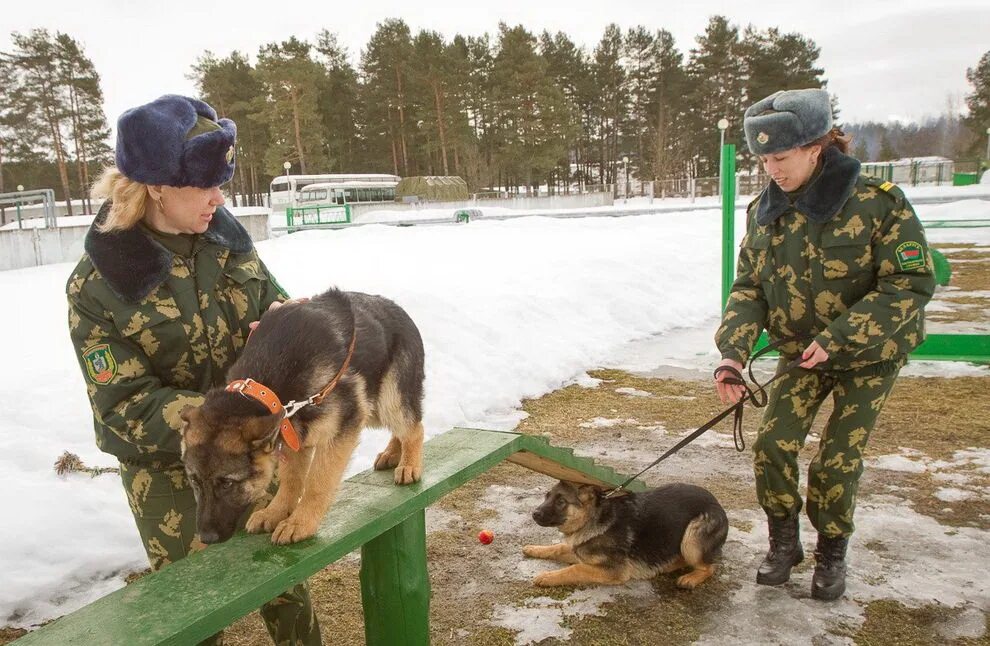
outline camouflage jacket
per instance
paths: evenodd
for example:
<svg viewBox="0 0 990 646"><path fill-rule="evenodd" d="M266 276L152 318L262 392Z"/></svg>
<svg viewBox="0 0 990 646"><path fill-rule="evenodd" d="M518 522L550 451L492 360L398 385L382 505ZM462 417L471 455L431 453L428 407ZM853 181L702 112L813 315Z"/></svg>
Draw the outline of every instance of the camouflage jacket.
<svg viewBox="0 0 990 646"><path fill-rule="evenodd" d="M812 335L829 355L828 367L837 370L853 369L889 360L900 360L924 340L923 309L935 290L934 272L922 226L900 189L890 183L859 175L860 163L833 148L825 151L823 168L800 196L786 194L772 182L749 207L746 233L741 245L736 276L715 341L723 357L745 362L764 327L772 341L796 335ZM783 355L794 358L811 342L811 338L782 346Z"/></svg>
<svg viewBox="0 0 990 646"><path fill-rule="evenodd" d="M259 258L245 229L222 207L218 208L205 234L187 237L183 254L181 236L153 236L141 226L111 235L98 232L94 225L104 220L108 207L104 206L86 237L84 254L67 283L70 334L87 386L99 449L125 460L179 460L179 412L188 404L200 404L207 389L223 384L227 370L237 358L249 333L249 322L256 321L272 302L286 297Z"/></svg>

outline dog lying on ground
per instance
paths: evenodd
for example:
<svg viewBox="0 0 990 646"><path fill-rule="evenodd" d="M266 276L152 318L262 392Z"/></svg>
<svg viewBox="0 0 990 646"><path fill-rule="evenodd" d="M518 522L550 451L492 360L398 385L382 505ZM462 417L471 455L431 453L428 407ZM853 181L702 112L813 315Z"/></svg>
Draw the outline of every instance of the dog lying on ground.
<svg viewBox="0 0 990 646"><path fill-rule="evenodd" d="M229 387L210 389L202 405L182 411L182 456L197 502L197 527L203 543L223 542L231 536L248 508L263 498L281 454L278 491L269 504L248 517L246 528L250 533L272 532L272 542L285 545L313 536L334 498L347 464L364 426L385 426L393 433L388 445L375 461L375 469L395 468L394 479L398 485L419 481L422 472L424 351L421 337L413 321L398 305L382 297L332 289L305 302L292 302L265 313L228 375ZM303 402L326 387L337 375L341 379L322 401L301 407L290 422L280 404ZM254 396L276 394L279 406L267 407ZM254 395L247 397L246 379L253 380ZM298 436L299 451L278 445L295 443Z"/></svg>
<svg viewBox="0 0 990 646"><path fill-rule="evenodd" d="M691 571L679 577L676 585L692 590L714 574L713 560L719 553L728 533L728 521L724 510L712 494L703 488L687 484L671 484L644 492L606 498L603 491L597 487L561 481L547 493L544 501L532 514L538 525L557 528L564 534L564 542L550 546L528 545L522 551L528 557L556 560L570 565L562 569L541 573L534 578L534 584L540 586L563 586L587 584L622 584L632 579L644 579L690 567Z"/></svg>

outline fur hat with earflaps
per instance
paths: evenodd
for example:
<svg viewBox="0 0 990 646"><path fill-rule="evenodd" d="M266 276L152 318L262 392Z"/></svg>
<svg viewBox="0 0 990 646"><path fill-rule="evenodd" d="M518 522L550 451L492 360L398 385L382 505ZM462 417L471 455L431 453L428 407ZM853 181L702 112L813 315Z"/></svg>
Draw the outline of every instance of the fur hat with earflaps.
<svg viewBox="0 0 990 646"><path fill-rule="evenodd" d="M749 150L755 155L765 155L805 145L828 133L833 127L831 104L826 90L817 89L807 89L779 91L755 103L746 110L744 116L744 128Z"/></svg>
<svg viewBox="0 0 990 646"><path fill-rule="evenodd" d="M128 110L121 115L117 125L116 166L123 175L135 181L149 185L208 188L219 186L230 180L234 172L236 125L229 119L217 119L217 112L203 101L178 95L165 95L154 101Z"/></svg>

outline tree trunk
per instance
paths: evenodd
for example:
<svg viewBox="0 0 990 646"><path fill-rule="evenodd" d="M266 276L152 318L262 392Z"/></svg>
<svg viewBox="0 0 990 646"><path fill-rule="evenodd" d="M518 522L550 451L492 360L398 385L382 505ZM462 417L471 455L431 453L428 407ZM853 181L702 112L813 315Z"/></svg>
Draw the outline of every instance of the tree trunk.
<svg viewBox="0 0 990 646"><path fill-rule="evenodd" d="M443 114L443 103L441 95L439 83L434 83L433 86L437 116L437 120L439 140L442 158L443 173L445 176L449 175L448 161Z"/></svg>
<svg viewBox="0 0 990 646"><path fill-rule="evenodd" d="M298 91L294 86L290 91L290 95L293 114L293 122L295 138L295 145L300 163L301 174L307 174L306 162L301 137L301 129L299 116L298 99Z"/></svg>
<svg viewBox="0 0 990 646"><path fill-rule="evenodd" d="M398 107L400 128L399 129L402 157L402 165L404 175L408 175L408 155L405 131L404 106L404 97L400 69L397 65L395 68L397 83Z"/></svg>

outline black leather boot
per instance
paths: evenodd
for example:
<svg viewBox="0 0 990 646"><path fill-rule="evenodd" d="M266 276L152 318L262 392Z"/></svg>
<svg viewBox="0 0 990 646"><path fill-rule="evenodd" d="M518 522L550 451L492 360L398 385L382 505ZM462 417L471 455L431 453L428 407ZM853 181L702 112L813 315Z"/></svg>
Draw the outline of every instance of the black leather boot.
<svg viewBox="0 0 990 646"><path fill-rule="evenodd" d="M845 592L845 582L846 568L845 559L848 542L848 538L840 537L829 537L819 534L815 553L816 563L812 581L812 598L824 601L830 601L838 599Z"/></svg>
<svg viewBox="0 0 990 646"><path fill-rule="evenodd" d="M770 548L759 568L757 574L757 583L761 585L779 585L789 580L791 568L801 562L804 557L803 551L799 538L799 521L797 516L782 518L768 517Z"/></svg>

